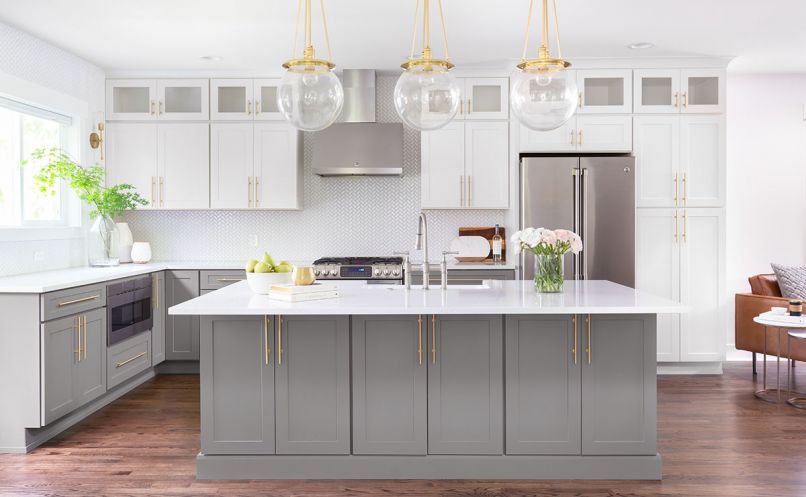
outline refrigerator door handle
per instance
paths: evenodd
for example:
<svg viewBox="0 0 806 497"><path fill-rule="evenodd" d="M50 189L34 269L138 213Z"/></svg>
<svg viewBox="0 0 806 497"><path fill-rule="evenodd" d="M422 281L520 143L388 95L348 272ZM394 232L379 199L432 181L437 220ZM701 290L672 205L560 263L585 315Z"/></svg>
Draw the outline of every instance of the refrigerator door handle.
<svg viewBox="0 0 806 497"><path fill-rule="evenodd" d="M577 167L571 170L572 180L573 204L574 213L573 211L573 232L578 233L580 228L579 224L580 218L580 202L578 176L580 171ZM574 280L579 280L579 262L577 254L572 254L571 258L572 266L572 271Z"/></svg>
<svg viewBox="0 0 806 497"><path fill-rule="evenodd" d="M581 173L582 177L581 188L581 214L582 218L581 223L581 233L580 235L583 241L583 248L581 258L582 271L581 272L582 279L588 279L587 251L585 246L587 239L587 233L588 201L587 195L588 179L588 168L582 168Z"/></svg>

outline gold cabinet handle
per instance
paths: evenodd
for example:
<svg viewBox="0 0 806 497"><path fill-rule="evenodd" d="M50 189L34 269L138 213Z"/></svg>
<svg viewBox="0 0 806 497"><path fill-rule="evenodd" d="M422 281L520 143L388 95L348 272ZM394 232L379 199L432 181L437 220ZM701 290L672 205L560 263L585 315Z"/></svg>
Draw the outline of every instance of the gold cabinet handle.
<svg viewBox="0 0 806 497"><path fill-rule="evenodd" d="M462 115L464 114L464 106L460 100L459 110L459 114Z"/></svg>
<svg viewBox="0 0 806 497"><path fill-rule="evenodd" d="M155 102L156 101L152 100L150 102L150 109L149 113L152 115L156 114L155 113Z"/></svg>
<svg viewBox="0 0 806 497"><path fill-rule="evenodd" d="M124 361L118 363L117 362L115 367L118 368L125 366L125 365L134 361L146 355L148 353L145 351L142 352Z"/></svg>
<svg viewBox="0 0 806 497"><path fill-rule="evenodd" d="M467 180L467 207L471 207L472 201L472 178L469 174Z"/></svg>
<svg viewBox="0 0 806 497"><path fill-rule="evenodd" d="M460 174L460 180L459 184L460 188L460 207L464 207L464 176Z"/></svg>
<svg viewBox="0 0 806 497"><path fill-rule="evenodd" d="M160 114L164 113L163 111L163 101L160 100L158 104L158 115L162 115Z"/></svg>
<svg viewBox="0 0 806 497"><path fill-rule="evenodd" d="M254 180L255 188L254 187L255 192L254 197L254 206L255 208L259 207L260 201L260 195L259 197L260 189L260 177L256 176Z"/></svg>
<svg viewBox="0 0 806 497"><path fill-rule="evenodd" d="M682 180L683 188L683 206L686 207L687 205L687 172L686 174L684 171Z"/></svg>
<svg viewBox="0 0 806 497"><path fill-rule="evenodd" d="M98 299L101 295L95 295L91 296L78 299L58 303L58 307L61 307L78 303L85 302Z"/></svg>
<svg viewBox="0 0 806 497"><path fill-rule="evenodd" d="M422 366L423 355L422 338L422 315L418 315L418 348L417 353L418 351L418 363Z"/></svg>
<svg viewBox="0 0 806 497"><path fill-rule="evenodd" d="M252 208L252 177L250 176L248 177L247 196L247 204L248 208Z"/></svg>
<svg viewBox="0 0 806 497"><path fill-rule="evenodd" d="M578 336L578 328L577 315L572 316L573 330L573 344L572 348L573 360L575 366L577 363L577 358Z"/></svg>
<svg viewBox="0 0 806 497"><path fill-rule="evenodd" d="M432 347L431 351L432 357L432 364L436 364L436 351L437 353L436 344L436 316L432 314Z"/></svg>
<svg viewBox="0 0 806 497"><path fill-rule="evenodd" d="M587 350L586 348L587 356L587 361L590 365L592 361L592 354L591 331L591 317L590 313L587 317Z"/></svg>
<svg viewBox="0 0 806 497"><path fill-rule="evenodd" d="M581 108L583 107L583 94L584 93L580 92L578 94L578 107Z"/></svg>
<svg viewBox="0 0 806 497"><path fill-rule="evenodd" d="M156 190L156 178L152 176L151 179L151 205L154 206L156 205L156 198L155 194Z"/></svg>
<svg viewBox="0 0 806 497"><path fill-rule="evenodd" d="M687 242L687 209L684 208L683 213L683 228L682 239L684 243Z"/></svg>
<svg viewBox="0 0 806 497"><path fill-rule="evenodd" d="M80 341L80 321L79 317L74 318L74 323L75 337L76 347L74 351L75 355L75 362L81 362Z"/></svg>
<svg viewBox="0 0 806 497"><path fill-rule="evenodd" d="M675 208L679 207L678 206L679 198L679 173L675 173L674 178L674 198Z"/></svg>
<svg viewBox="0 0 806 497"><path fill-rule="evenodd" d="M687 108L687 92L684 92L682 96L683 96L683 108Z"/></svg>
<svg viewBox="0 0 806 497"><path fill-rule="evenodd" d="M578 132L578 145L581 146L583 145L583 130L580 129Z"/></svg>
<svg viewBox="0 0 806 497"><path fill-rule="evenodd" d="M261 114L262 110L262 101L256 100L255 103L255 114Z"/></svg>
<svg viewBox="0 0 806 497"><path fill-rule="evenodd" d="M251 100L247 100L247 104L246 108L247 112L247 115L251 115L252 111L251 110L252 102Z"/></svg>
<svg viewBox="0 0 806 497"><path fill-rule="evenodd" d="M575 130L572 129L570 132L570 143L571 145L575 145L576 143L576 134Z"/></svg>
<svg viewBox="0 0 806 497"><path fill-rule="evenodd" d="M674 236L674 240L676 244L678 241L678 237L679 227L678 222L679 224L678 217L678 211L676 207L675 211L674 220L675 231Z"/></svg>
<svg viewBox="0 0 806 497"><path fill-rule="evenodd" d="M679 94L678 92L674 92L674 108L678 108L679 104Z"/></svg>
<svg viewBox="0 0 806 497"><path fill-rule="evenodd" d="M282 366L282 356L283 352L282 341L282 326L283 322L281 314L278 318L278 347L277 351L278 355L278 366Z"/></svg>
<svg viewBox="0 0 806 497"><path fill-rule="evenodd" d="M217 278L216 281L221 282L235 282L242 281L245 279L241 278Z"/></svg>
<svg viewBox="0 0 806 497"><path fill-rule="evenodd" d="M471 110L472 108L471 103L471 99L468 99L467 102L467 114L470 115L472 110Z"/></svg>
<svg viewBox="0 0 806 497"><path fill-rule="evenodd" d="M264 315L264 355L265 365L269 366L270 362L269 331L269 321L268 316Z"/></svg>
<svg viewBox="0 0 806 497"><path fill-rule="evenodd" d="M159 191L160 203L160 207L164 207L164 177L160 176L159 179Z"/></svg>
<svg viewBox="0 0 806 497"><path fill-rule="evenodd" d="M84 359L88 358L87 357L88 344L87 339L87 318L85 314L83 317L83 333L84 349L83 347L84 355Z"/></svg>

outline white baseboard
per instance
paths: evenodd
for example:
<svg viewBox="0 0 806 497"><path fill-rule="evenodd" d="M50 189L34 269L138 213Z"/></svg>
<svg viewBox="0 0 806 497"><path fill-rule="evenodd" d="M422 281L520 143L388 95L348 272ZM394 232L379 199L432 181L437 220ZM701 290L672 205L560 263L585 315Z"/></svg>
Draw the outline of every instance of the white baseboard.
<svg viewBox="0 0 806 497"><path fill-rule="evenodd" d="M722 362L679 362L677 363L658 363L657 368L657 374L662 375L719 375L723 373L722 366Z"/></svg>

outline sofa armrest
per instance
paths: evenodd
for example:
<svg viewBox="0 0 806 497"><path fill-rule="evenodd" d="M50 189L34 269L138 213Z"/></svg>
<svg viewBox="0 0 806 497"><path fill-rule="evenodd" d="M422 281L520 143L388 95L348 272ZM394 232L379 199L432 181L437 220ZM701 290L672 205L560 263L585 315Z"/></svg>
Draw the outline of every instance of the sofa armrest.
<svg viewBox="0 0 806 497"><path fill-rule="evenodd" d="M764 327L754 322L753 319L760 314L768 311L773 307L787 307L789 299L781 297L764 296L752 294L735 294L735 333L736 349L759 353L763 353L764 347ZM768 327L767 346L768 353L773 353L777 348L778 328ZM805 344L793 344L793 357L801 361L806 360L805 350L801 350ZM786 344L782 342L783 350Z"/></svg>

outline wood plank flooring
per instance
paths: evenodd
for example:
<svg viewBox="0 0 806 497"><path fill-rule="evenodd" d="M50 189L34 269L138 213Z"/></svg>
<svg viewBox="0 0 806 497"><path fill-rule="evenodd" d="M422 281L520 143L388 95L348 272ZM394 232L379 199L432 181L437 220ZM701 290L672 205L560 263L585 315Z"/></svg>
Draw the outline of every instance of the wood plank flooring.
<svg viewBox="0 0 806 497"><path fill-rule="evenodd" d="M28 455L0 455L0 495L37 496L315 496L338 495L359 497L376 496L514 497L572 496L577 497L668 497L672 496L745 497L806 497L806 411L766 403L754 398L749 364L727 364L724 376L667 376L659 379L659 449L664 458L664 480L660 482L606 481L261 481L195 481L195 458L199 445L198 376L159 376ZM802 390L806 390L806 363L795 369Z"/></svg>

